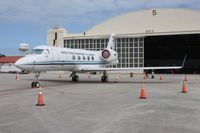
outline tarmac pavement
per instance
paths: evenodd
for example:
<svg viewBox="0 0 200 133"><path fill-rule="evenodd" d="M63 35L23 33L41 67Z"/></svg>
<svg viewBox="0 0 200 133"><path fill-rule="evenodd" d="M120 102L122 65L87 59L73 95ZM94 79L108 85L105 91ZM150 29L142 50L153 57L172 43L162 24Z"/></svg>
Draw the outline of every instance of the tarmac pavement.
<svg viewBox="0 0 200 133"><path fill-rule="evenodd" d="M100 80L101 79L100 75L93 75L89 78L88 74L80 74L80 82L76 83L72 83L68 73L67 75L62 74L60 79L58 74L45 74L41 74L40 81L42 88L45 106L34 106L37 102L38 89L30 87L34 74L19 74L19 80L15 80L15 74L0 74L0 133L199 133L200 131L200 75L187 75L188 79L186 83L187 93L183 94L181 92L184 75L163 75L163 80L158 79L160 75L155 75L156 79L143 79L143 75L135 75L131 79L128 74L121 74L120 76L116 74L111 74L109 83L101 83ZM146 99L139 99L141 86L144 83Z"/></svg>

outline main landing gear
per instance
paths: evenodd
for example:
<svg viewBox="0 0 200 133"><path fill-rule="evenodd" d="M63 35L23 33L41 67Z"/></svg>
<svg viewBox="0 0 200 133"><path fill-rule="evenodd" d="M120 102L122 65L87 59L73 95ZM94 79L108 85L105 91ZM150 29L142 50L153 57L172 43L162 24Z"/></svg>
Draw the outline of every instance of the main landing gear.
<svg viewBox="0 0 200 133"><path fill-rule="evenodd" d="M108 82L108 75L106 71L103 71L103 74L101 78L101 82L103 83ZM79 80L79 76L75 73L77 72L72 72L70 76L72 78L72 82L78 82Z"/></svg>
<svg viewBox="0 0 200 133"><path fill-rule="evenodd" d="M73 73L69 76L72 77L72 82L78 82L79 80L79 76L75 74L77 73L75 72L71 72Z"/></svg>
<svg viewBox="0 0 200 133"><path fill-rule="evenodd" d="M31 87L34 88L39 88L40 86L39 81L38 83L40 73L35 73L34 82L31 83Z"/></svg>
<svg viewBox="0 0 200 133"><path fill-rule="evenodd" d="M103 83L108 82L108 75L106 71L103 71L103 76L101 78L101 82Z"/></svg>

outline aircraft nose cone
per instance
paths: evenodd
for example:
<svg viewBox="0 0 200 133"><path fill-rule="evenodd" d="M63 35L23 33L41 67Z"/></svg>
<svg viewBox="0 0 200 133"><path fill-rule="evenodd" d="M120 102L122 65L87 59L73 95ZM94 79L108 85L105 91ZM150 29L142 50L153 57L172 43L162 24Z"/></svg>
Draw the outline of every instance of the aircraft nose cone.
<svg viewBox="0 0 200 133"><path fill-rule="evenodd" d="M22 62L20 58L19 61L18 59L15 63L15 67L16 66L19 68L21 68L22 64Z"/></svg>
<svg viewBox="0 0 200 133"><path fill-rule="evenodd" d="M18 66L19 64L19 62L17 60L15 63L15 66Z"/></svg>

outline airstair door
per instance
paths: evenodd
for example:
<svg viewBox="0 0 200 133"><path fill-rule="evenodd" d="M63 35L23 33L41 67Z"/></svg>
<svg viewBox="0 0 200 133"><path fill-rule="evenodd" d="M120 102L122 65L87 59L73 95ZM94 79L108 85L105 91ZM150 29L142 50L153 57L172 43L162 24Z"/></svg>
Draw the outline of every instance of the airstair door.
<svg viewBox="0 0 200 133"><path fill-rule="evenodd" d="M60 57L59 56L58 50L57 52L55 49L52 49L53 61L59 61Z"/></svg>

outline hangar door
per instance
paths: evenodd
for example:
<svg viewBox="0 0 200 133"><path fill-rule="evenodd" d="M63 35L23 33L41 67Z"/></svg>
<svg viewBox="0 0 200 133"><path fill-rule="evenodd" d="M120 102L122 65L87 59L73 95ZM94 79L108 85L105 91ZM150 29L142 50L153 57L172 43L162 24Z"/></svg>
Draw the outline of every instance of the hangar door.
<svg viewBox="0 0 200 133"><path fill-rule="evenodd" d="M190 34L186 35L175 35L155 36L151 36L145 37L144 42L144 65L147 66L169 66L181 65L183 59L185 54L187 54L187 57L184 69L183 70L175 71L175 73L200 73L200 34ZM160 70L156 72L162 72L169 73L172 71L168 70Z"/></svg>

